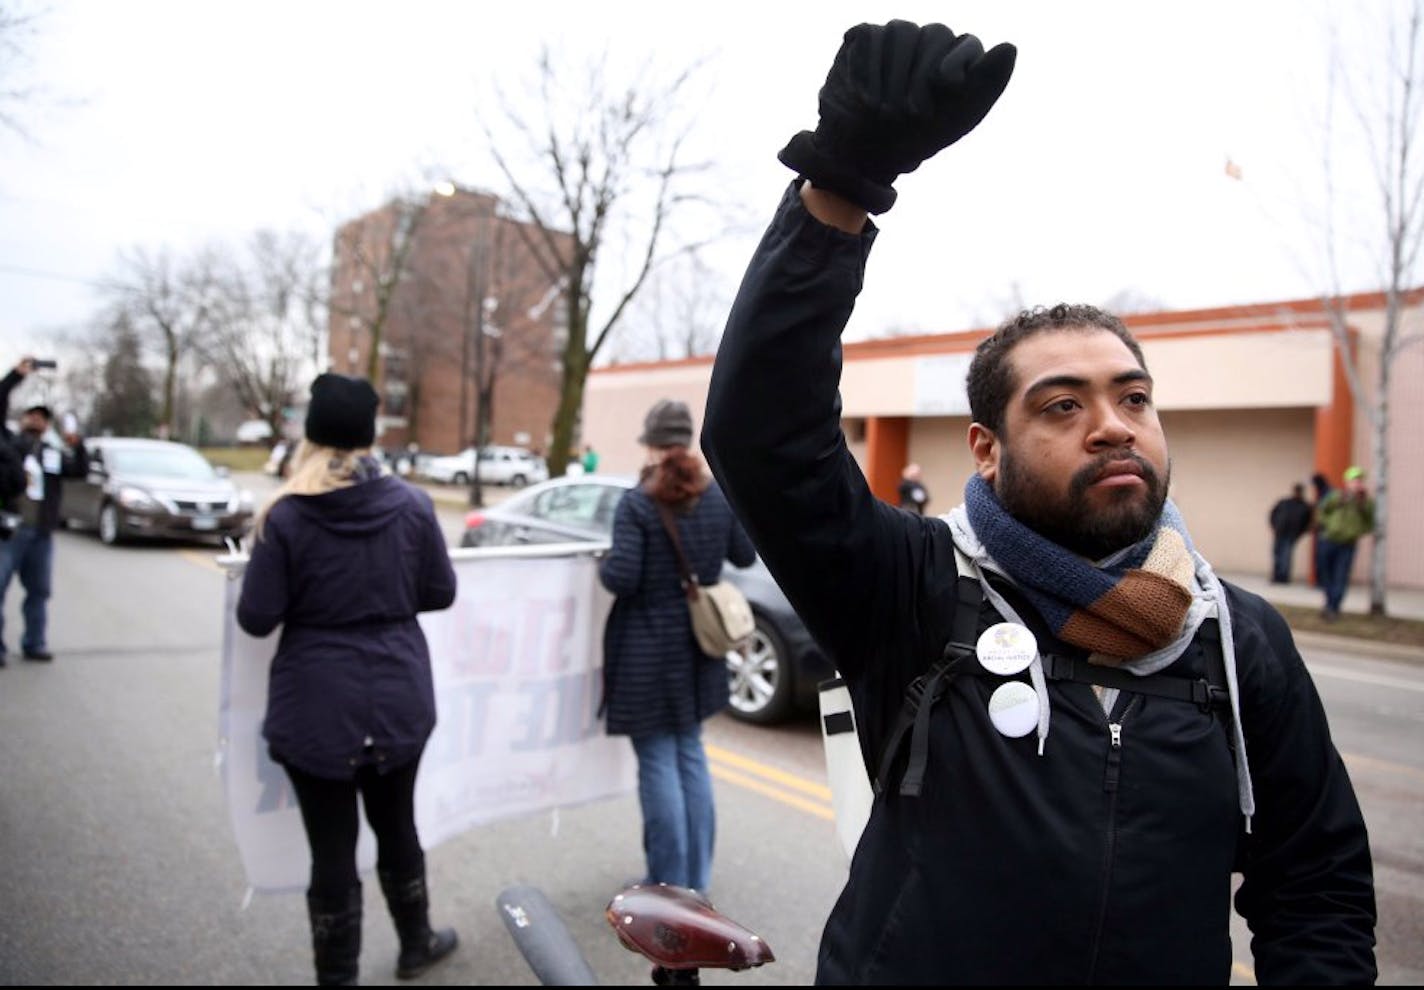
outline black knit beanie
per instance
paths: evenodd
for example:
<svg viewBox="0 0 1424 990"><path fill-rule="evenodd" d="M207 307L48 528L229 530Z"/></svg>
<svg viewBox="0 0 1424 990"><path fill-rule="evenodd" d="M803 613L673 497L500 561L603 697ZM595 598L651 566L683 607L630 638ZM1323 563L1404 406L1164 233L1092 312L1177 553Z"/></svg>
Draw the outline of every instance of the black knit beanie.
<svg viewBox="0 0 1424 990"><path fill-rule="evenodd" d="M690 446L693 432L692 417L689 407L681 401L664 399L657 402L646 414L642 435L638 438L638 442L650 447Z"/></svg>
<svg viewBox="0 0 1424 990"><path fill-rule="evenodd" d="M341 450L352 450L370 447L375 440L375 417L379 402L378 394L366 379L324 372L313 381L310 391L311 397L305 421L305 437L312 443Z"/></svg>

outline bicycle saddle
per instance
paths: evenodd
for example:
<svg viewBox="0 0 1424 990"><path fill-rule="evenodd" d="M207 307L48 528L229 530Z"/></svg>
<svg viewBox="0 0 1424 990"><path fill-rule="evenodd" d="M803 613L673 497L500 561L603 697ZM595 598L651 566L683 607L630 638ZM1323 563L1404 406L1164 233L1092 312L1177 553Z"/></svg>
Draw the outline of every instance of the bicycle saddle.
<svg viewBox="0 0 1424 990"><path fill-rule="evenodd" d="M605 910L605 916L624 947L643 955L665 970L683 970L703 968L749 969L775 960L771 949L759 936L719 913L705 896L694 890L667 884L633 884L614 896Z"/></svg>

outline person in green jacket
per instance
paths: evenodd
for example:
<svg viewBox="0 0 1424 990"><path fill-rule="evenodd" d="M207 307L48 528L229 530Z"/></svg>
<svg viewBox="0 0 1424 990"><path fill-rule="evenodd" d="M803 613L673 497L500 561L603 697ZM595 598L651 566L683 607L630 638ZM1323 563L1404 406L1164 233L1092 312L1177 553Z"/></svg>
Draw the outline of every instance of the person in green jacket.
<svg viewBox="0 0 1424 990"><path fill-rule="evenodd" d="M1317 529L1320 548L1321 585L1326 596L1322 616L1327 621L1335 621L1339 615L1341 603L1348 587L1358 540L1374 530L1375 501L1366 488L1364 469L1353 465L1344 472L1344 487L1332 490L1320 502L1317 509Z"/></svg>

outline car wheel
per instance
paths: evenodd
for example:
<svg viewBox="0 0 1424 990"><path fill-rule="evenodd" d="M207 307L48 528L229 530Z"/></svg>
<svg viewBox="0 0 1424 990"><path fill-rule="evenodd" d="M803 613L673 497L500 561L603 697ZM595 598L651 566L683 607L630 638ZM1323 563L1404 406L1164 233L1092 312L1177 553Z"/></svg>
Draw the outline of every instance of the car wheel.
<svg viewBox="0 0 1424 990"><path fill-rule="evenodd" d="M511 486L515 488L523 488L527 483L527 479L525 475L521 474L515 474L510 481Z"/></svg>
<svg viewBox="0 0 1424 990"><path fill-rule="evenodd" d="M755 616L755 629L750 644L742 651L730 651L726 658L731 704L730 714L739 720L757 724L770 724L782 721L791 713L793 702L793 674L790 668L791 661L783 639L767 617L758 612Z"/></svg>
<svg viewBox="0 0 1424 990"><path fill-rule="evenodd" d="M467 485L469 482L469 477L465 472L461 471L455 473L452 479L452 483L456 485Z"/></svg>
<svg viewBox="0 0 1424 990"><path fill-rule="evenodd" d="M118 510L114 503L105 503L100 512L98 522L98 534L100 539L104 544L112 546L120 542L122 536Z"/></svg>

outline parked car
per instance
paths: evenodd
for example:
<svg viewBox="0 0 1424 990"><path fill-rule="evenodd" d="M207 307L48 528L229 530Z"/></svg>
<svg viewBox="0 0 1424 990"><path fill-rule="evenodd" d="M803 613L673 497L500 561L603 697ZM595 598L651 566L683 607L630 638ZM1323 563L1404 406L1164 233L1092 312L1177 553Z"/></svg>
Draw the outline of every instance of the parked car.
<svg viewBox="0 0 1424 990"><path fill-rule="evenodd" d="M526 448L509 446L488 446L481 450L479 458L479 475L482 483L512 486L518 488L548 480L549 474L545 460ZM432 481L462 485L468 484L474 479L475 463L474 448L470 447L457 454L432 458L421 467L425 477Z"/></svg>
<svg viewBox="0 0 1424 990"><path fill-rule="evenodd" d="M65 481L61 513L67 525L95 530L103 543L113 545L131 536L187 540L241 538L251 529L254 512L253 494L236 486L224 468L215 468L198 450L183 443L144 438L96 437L84 440L90 458L87 478Z"/></svg>
<svg viewBox="0 0 1424 990"><path fill-rule="evenodd" d="M831 664L818 647L759 557L751 566L742 569L727 562L722 575L742 589L753 609L756 627L751 645L743 652L730 652L727 657L732 716L747 723L770 724L816 709L817 685L834 674ZM529 487L492 507L471 510L466 517L461 547L509 546L610 540L617 501L637 482L632 477L593 474L558 477Z"/></svg>

